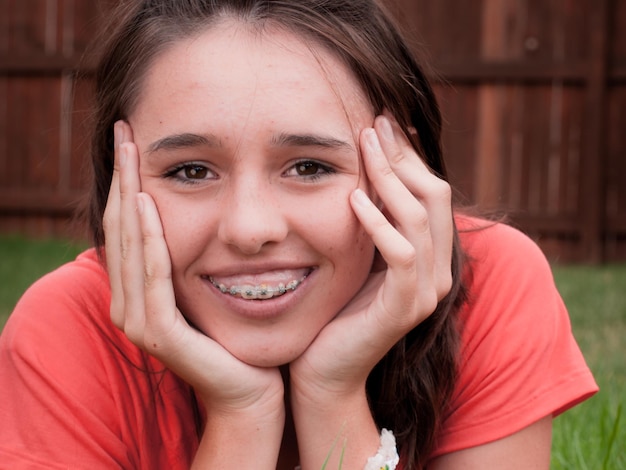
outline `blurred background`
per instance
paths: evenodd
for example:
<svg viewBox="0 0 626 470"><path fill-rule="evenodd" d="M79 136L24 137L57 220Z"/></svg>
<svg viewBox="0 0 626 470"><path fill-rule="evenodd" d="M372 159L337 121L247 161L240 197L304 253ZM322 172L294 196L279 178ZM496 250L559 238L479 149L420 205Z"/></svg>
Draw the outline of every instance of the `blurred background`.
<svg viewBox="0 0 626 470"><path fill-rule="evenodd" d="M551 469L626 469L626 419L621 411L626 407L626 362L624 358L626 331L626 0L385 0L411 35L416 49L429 64L444 116L443 142L452 183L458 190L461 203L506 216L537 241L552 263L556 283L570 312L573 331L602 391L597 396L555 420ZM85 191L93 59L84 51L117 0L0 0L0 332L23 291L35 280L87 247L85 229L71 219Z"/></svg>
<svg viewBox="0 0 626 470"><path fill-rule="evenodd" d="M443 140L453 185L458 189L465 203L508 214L513 223L534 237L552 261L598 263L626 260L626 0L386 0L413 37L415 46L433 67L432 73L445 121ZM0 233L20 233L32 236L83 237L84 231L68 221L85 188L92 59L84 51L116 0L0 0Z"/></svg>

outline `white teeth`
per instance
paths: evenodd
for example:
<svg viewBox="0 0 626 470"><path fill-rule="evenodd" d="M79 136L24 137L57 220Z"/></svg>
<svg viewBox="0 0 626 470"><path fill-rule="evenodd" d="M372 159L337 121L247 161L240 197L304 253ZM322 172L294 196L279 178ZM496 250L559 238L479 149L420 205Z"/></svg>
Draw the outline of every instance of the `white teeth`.
<svg viewBox="0 0 626 470"><path fill-rule="evenodd" d="M274 295L273 290L266 285L264 284L260 286L258 286L257 294L257 298L262 299L268 299L273 297Z"/></svg>
<svg viewBox="0 0 626 470"><path fill-rule="evenodd" d="M286 284L280 283L274 287L263 284L254 286L252 285L244 285L227 287L225 284L216 282L213 278L209 277L209 281L223 293L241 297L242 298L248 300L262 300L269 299L280 296L289 291L294 291L302 282L307 277L305 276L299 280L292 280Z"/></svg>
<svg viewBox="0 0 626 470"><path fill-rule="evenodd" d="M241 289L240 294L242 298L247 299L256 299L257 297L257 289L253 286L245 285L241 287Z"/></svg>

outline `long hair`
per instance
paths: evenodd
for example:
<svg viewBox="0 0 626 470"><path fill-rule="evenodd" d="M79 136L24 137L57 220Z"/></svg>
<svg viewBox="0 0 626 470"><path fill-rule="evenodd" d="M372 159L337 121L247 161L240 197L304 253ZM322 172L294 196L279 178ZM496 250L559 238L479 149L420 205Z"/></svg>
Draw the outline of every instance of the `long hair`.
<svg viewBox="0 0 626 470"><path fill-rule="evenodd" d="M390 16L380 4L373 0L123 0L103 38L95 79L96 104L91 150L93 183L89 202L88 217L94 243L100 248L104 243L102 220L113 171L113 123L131 114L140 93L143 79L157 56L175 42L193 37L225 18L235 18L261 31L268 26L279 26L337 55L353 73L368 97L376 115L386 109L396 118L415 149L434 173L443 179L447 179L441 146L441 117L434 93L421 67ZM367 383L368 396L377 425L394 430L406 468L422 468L433 446L455 383L457 366L458 338L456 314L463 300L462 255L455 230L452 265L453 287L431 316L395 345L371 373Z"/></svg>

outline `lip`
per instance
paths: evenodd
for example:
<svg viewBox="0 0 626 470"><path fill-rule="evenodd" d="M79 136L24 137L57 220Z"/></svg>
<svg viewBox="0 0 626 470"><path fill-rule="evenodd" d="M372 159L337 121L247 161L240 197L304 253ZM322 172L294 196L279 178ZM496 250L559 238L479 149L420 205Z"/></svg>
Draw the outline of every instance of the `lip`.
<svg viewBox="0 0 626 470"><path fill-rule="evenodd" d="M255 320L268 320L278 318L293 310L310 289L314 281L317 269L313 267L309 267L308 273L295 290L289 291L282 295L266 299L245 299L239 296L234 296L228 293L224 293L211 281L211 277L207 275L201 276L202 281L213 297L226 311L238 316L248 319ZM253 275L260 274L268 270L259 269L254 271L246 270L246 275Z"/></svg>

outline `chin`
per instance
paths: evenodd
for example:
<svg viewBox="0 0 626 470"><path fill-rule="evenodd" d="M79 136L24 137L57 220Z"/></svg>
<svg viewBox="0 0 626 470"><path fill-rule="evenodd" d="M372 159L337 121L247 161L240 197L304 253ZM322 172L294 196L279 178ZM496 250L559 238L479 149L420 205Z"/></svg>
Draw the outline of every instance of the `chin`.
<svg viewBox="0 0 626 470"><path fill-rule="evenodd" d="M272 345L267 348L259 348L254 350L248 349L241 351L236 351L230 350L231 354L241 361L251 366L267 368L278 367L291 363L303 353L306 347L296 350L283 346Z"/></svg>

